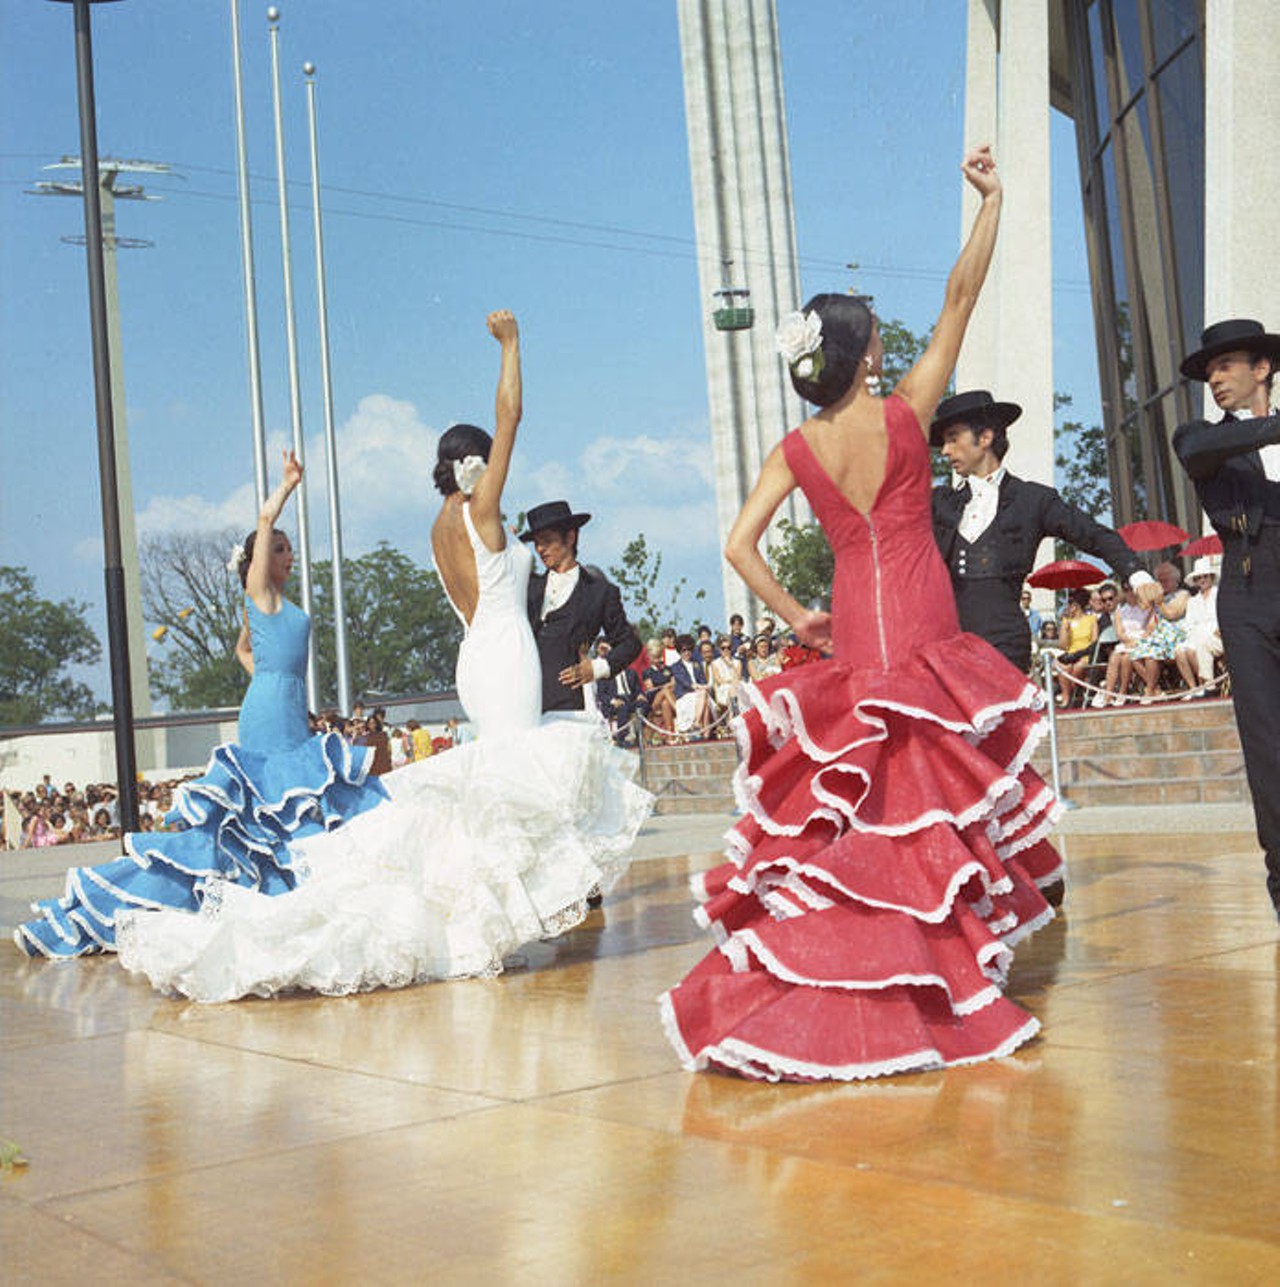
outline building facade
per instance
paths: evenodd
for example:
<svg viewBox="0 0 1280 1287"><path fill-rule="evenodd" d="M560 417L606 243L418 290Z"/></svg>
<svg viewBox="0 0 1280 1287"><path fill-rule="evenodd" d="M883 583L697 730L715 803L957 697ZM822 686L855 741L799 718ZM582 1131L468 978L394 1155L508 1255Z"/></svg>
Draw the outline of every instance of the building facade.
<svg viewBox="0 0 1280 1287"><path fill-rule="evenodd" d="M1280 8L1270 0L1054 0L1049 13L1051 102L1075 122L1115 522L1163 518L1195 533L1203 527L1195 494L1169 447L1177 424L1208 412L1204 387L1181 379L1177 367L1207 324L1232 316L1251 316L1280 327L1280 284L1272 249L1277 225L1275 193L1280 189L1280 78L1274 58L1280 47Z"/></svg>

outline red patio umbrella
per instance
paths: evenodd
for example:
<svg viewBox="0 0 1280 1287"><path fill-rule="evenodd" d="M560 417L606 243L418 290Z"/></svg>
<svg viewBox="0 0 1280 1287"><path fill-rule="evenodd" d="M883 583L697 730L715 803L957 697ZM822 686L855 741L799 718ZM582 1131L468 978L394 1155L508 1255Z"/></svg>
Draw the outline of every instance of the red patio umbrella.
<svg viewBox="0 0 1280 1287"><path fill-rule="evenodd" d="M1156 520L1146 520L1128 524L1118 529L1118 533L1133 551L1153 551L1178 546L1189 539L1189 534L1174 524Z"/></svg>
<svg viewBox="0 0 1280 1287"><path fill-rule="evenodd" d="M1223 544L1221 539L1215 532L1200 537L1188 543L1180 552L1180 556L1186 558L1221 556L1223 552Z"/></svg>
<svg viewBox="0 0 1280 1287"><path fill-rule="evenodd" d="M1078 588L1096 584L1106 579L1108 574L1097 566L1082 560L1059 560L1045 565L1033 572L1026 580L1030 586L1052 590Z"/></svg>

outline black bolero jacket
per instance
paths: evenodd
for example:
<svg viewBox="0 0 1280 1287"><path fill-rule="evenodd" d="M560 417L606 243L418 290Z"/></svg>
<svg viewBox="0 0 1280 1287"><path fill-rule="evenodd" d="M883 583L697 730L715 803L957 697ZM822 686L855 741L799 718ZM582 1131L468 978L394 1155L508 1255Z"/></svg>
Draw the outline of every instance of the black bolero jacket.
<svg viewBox="0 0 1280 1287"><path fill-rule="evenodd" d="M1118 576L1127 578L1144 567L1141 560L1117 533L1063 499L1056 489L1006 473L1000 485L999 500L993 525L1002 577L1020 584L1032 570L1038 547L1045 536L1067 540L1081 550L1102 559ZM971 494L968 484L958 489L945 485L934 488L932 498L934 533L945 562L953 567L960 519Z"/></svg>
<svg viewBox="0 0 1280 1287"><path fill-rule="evenodd" d="M543 711L584 709L583 691L565 687L558 679L560 671L577 662L579 646L592 644L601 633L611 645L608 661L611 675L616 675L639 655L641 644L637 633L626 617L618 590L598 567L580 563L578 583L565 603L542 619L541 608L546 586L546 574L532 575L529 580L527 604L528 614L537 645L542 669Z"/></svg>
<svg viewBox="0 0 1280 1287"><path fill-rule="evenodd" d="M1264 522L1280 523L1280 483L1267 479L1257 448L1280 441L1280 414L1215 424L1200 419L1179 426L1172 439L1176 455L1195 484L1200 502L1223 541L1257 537Z"/></svg>

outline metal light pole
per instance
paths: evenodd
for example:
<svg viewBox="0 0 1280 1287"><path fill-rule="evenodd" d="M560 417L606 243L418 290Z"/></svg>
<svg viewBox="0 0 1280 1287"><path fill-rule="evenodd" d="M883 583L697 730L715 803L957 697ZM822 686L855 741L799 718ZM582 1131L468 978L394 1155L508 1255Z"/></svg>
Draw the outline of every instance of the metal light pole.
<svg viewBox="0 0 1280 1287"><path fill-rule="evenodd" d="M273 5L267 12L270 37L278 194L281 236L293 448L299 462L305 466L303 425L292 273L286 170L281 97L278 24L281 12ZM297 491L301 593L302 609L313 618L311 563L306 477ZM307 701L310 710L317 712L319 705L314 634L309 644L306 678Z"/></svg>
<svg viewBox="0 0 1280 1287"><path fill-rule="evenodd" d="M119 251L153 246L150 240L117 236L115 201L158 201L163 198L146 192L141 183L121 182L121 174L173 174L165 163L101 158L97 175L102 232L104 289L113 414L113 433L121 561L126 589L127 632L130 657L132 706L135 717L151 714L146 636L141 599L139 561L132 487L124 374L118 265ZM73 197L82 202L85 174L80 157L65 156L59 161L43 168L47 171L73 171L76 178L37 182L30 191L33 195ZM135 756L144 768L161 768L166 762L166 737L163 729L134 733ZM84 236L65 236L62 241L79 246L85 244Z"/></svg>
<svg viewBox="0 0 1280 1287"><path fill-rule="evenodd" d="M337 450L334 422L320 188L314 63L306 62L303 69L306 77L311 165L311 174L317 296L329 507L329 515L338 707L344 714L351 710L351 686L347 644Z"/></svg>
<svg viewBox="0 0 1280 1287"><path fill-rule="evenodd" d="M125 583L121 557L120 517L117 484L109 334L106 299L102 215L100 197L90 14L90 0L73 0L82 164L89 181L83 183L86 246L104 547L104 569L119 810L122 831L138 830L138 800Z"/></svg>
<svg viewBox="0 0 1280 1287"><path fill-rule="evenodd" d="M238 0L230 0L238 174L239 212L243 284L252 425L256 504L260 509L269 492L266 453L252 232L249 179L243 96Z"/></svg>

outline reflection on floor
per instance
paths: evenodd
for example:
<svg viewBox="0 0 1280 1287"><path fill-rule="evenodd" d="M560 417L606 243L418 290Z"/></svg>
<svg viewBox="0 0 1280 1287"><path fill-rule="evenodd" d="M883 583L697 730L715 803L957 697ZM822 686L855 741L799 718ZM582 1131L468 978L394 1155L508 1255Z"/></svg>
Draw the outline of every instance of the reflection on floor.
<svg viewBox="0 0 1280 1287"><path fill-rule="evenodd" d="M0 1134L21 1144L30 1166L0 1174L0 1252L7 1281L531 1282L836 1281L991 1277L1034 1282L1280 1281L1280 1102L1277 926L1263 891L1261 858L1250 835L1069 836L1063 841L1071 878L1065 914L1019 953L1010 992L1044 1021L1043 1038L1001 1063L851 1086L769 1086L679 1071L660 1031L654 1000L704 949L689 917L686 876L715 860L709 852L643 861L586 926L555 943L535 945L505 977L338 1000L301 997L200 1008L157 997L106 958L56 965L0 955Z"/></svg>

